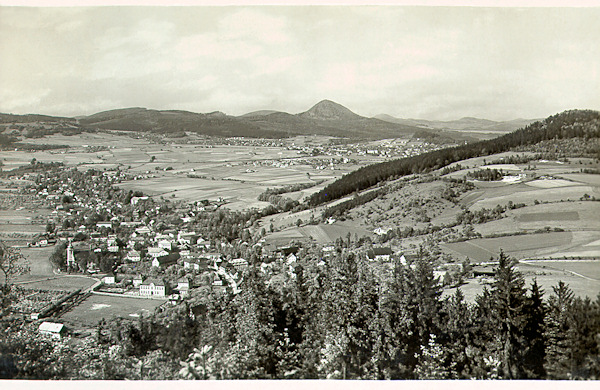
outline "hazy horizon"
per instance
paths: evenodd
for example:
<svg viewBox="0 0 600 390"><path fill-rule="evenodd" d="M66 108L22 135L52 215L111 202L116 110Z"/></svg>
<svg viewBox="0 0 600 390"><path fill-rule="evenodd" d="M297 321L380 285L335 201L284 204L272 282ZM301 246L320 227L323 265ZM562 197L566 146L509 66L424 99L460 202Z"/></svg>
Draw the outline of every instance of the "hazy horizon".
<svg viewBox="0 0 600 390"><path fill-rule="evenodd" d="M260 110L274 110L298 114L327 98L365 117L387 114L399 118L450 120L468 117L502 120L542 118L569 109L600 109L600 23L600 8L509 8L374 6L343 6L109 7L0 7L0 49L5 54L0 62L0 112L65 116L87 115L116 108L139 107L162 110L177 109L203 113L221 111L234 116Z"/></svg>

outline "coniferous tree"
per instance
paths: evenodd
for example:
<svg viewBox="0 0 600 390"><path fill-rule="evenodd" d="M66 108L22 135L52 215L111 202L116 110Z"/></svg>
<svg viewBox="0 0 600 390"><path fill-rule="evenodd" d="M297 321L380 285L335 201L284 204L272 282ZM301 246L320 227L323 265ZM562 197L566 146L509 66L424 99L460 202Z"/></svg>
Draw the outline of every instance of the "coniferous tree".
<svg viewBox="0 0 600 390"><path fill-rule="evenodd" d="M565 283L559 281L558 285L553 287L554 294L548 300L548 309L545 321L546 355L545 353L544 368L547 371L548 379L569 379L571 355L568 343L569 335L572 325L571 311L570 309L574 299L574 294Z"/></svg>
<svg viewBox="0 0 600 390"><path fill-rule="evenodd" d="M544 292L540 288L535 278L530 289L530 293L526 301L525 309L526 321L523 335L525 344L524 349L523 363L526 377L533 379L539 379L544 378L546 374L543 365L545 354L544 325L544 319L546 310L543 300L543 296Z"/></svg>
<svg viewBox="0 0 600 390"><path fill-rule="evenodd" d="M525 309L526 295L523 276L516 270L516 260L508 257L501 251L498 258L499 263L495 273L495 280L491 291L493 318L499 327L499 334L498 357L501 363L502 376L507 379L517 379L522 378L523 374L522 358L523 352L522 348L524 343L523 333L526 321Z"/></svg>

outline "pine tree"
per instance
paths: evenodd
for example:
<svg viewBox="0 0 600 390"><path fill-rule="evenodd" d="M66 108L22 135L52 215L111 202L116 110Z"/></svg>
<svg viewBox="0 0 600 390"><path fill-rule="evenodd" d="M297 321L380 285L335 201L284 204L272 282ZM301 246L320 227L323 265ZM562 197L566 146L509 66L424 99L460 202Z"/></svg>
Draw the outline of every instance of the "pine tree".
<svg viewBox="0 0 600 390"><path fill-rule="evenodd" d="M535 279L531 285L530 294L527 298L525 308L526 322L524 332L525 349L524 352L524 368L526 377L533 379L543 379L546 375L543 365L545 354L544 325L544 319L546 312L543 300L543 293Z"/></svg>
<svg viewBox="0 0 600 390"><path fill-rule="evenodd" d="M509 258L501 251L498 258L499 263L495 273L495 279L491 293L494 319L499 326L499 359L501 363L501 371L504 378L509 379L518 379L523 377L522 357L523 351L523 333L526 321L525 311L526 295L523 276L515 269L517 261Z"/></svg>
<svg viewBox="0 0 600 390"><path fill-rule="evenodd" d="M574 295L567 285L560 281L557 286L553 288L554 295L548 299L548 309L545 321L546 355L544 361L544 368L546 371L549 379L569 379L570 375L571 363L570 349L568 343L568 335L571 331L572 323L570 308L573 303Z"/></svg>

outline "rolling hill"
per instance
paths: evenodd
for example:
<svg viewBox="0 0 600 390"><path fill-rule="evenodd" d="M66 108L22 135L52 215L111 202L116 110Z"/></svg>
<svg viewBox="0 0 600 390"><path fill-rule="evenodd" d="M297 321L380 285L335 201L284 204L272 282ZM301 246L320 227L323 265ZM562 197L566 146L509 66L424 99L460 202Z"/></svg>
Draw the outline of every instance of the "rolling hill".
<svg viewBox="0 0 600 390"><path fill-rule="evenodd" d="M413 126L392 123L372 118L363 117L338 104L324 99L305 112L294 114L270 110L262 110L235 117L219 112L204 114L182 111L170 110L162 111L143 108L129 108L106 111L80 118L79 123L86 127L116 130L126 130L163 133L180 133L188 131L206 135L230 137L235 136L274 138L292 137L298 135L322 135L360 139L375 139L409 137L419 129Z"/></svg>
<svg viewBox="0 0 600 390"><path fill-rule="evenodd" d="M90 115L70 118L28 114L24 115L0 114L0 123L67 123L85 130L97 129L148 132L182 135L185 131L210 136L229 137L284 138L302 135L319 135L364 140L420 137L440 143L471 141L475 139L489 138L495 133L504 133L529 124L531 120L519 120L504 122L498 122L475 118L463 118L459 120L446 122L395 118L388 115L381 115L374 118L364 117L337 103L329 100L323 100L304 112L293 114L272 110L259 110L239 116L231 116L219 111L208 113L197 113L179 110L157 110L138 107L109 110ZM491 135L481 137L474 132L486 132Z"/></svg>
<svg viewBox="0 0 600 390"><path fill-rule="evenodd" d="M381 114L374 117L387 122L412 126L418 127L431 130L457 131L464 132L504 133L513 131L528 125L541 119L518 119L507 121L494 121L485 119L470 117L464 117L458 120L444 121L439 121L419 119L406 119L398 118L385 114Z"/></svg>

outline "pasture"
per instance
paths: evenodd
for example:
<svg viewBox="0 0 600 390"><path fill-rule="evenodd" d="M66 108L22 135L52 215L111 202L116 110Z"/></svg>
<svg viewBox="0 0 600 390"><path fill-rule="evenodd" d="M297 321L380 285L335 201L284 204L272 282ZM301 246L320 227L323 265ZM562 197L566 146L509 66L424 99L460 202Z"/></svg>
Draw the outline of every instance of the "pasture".
<svg viewBox="0 0 600 390"><path fill-rule="evenodd" d="M134 319L142 315L147 315L153 312L155 308L165 303L167 300L148 299L98 295L93 294L66 313L61 316L61 319L83 326L96 326L102 318L108 320L119 317L129 319Z"/></svg>

